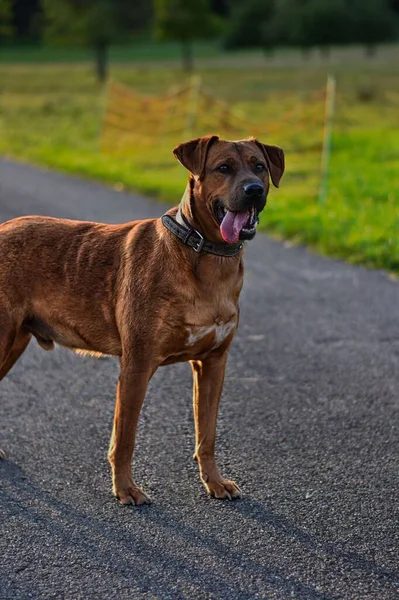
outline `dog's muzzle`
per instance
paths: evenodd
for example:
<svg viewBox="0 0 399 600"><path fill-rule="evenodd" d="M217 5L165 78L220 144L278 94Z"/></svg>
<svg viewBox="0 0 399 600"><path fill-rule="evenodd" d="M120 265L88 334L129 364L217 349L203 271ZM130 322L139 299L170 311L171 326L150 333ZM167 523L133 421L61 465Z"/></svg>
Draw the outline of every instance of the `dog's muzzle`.
<svg viewBox="0 0 399 600"><path fill-rule="evenodd" d="M222 238L226 242L232 244L236 243L240 240L248 240L253 238L256 233L256 227L259 221L258 217L259 213L258 209L253 205L249 207L238 210L228 210L222 202L217 201L214 206L214 211L215 217L219 225Z"/></svg>

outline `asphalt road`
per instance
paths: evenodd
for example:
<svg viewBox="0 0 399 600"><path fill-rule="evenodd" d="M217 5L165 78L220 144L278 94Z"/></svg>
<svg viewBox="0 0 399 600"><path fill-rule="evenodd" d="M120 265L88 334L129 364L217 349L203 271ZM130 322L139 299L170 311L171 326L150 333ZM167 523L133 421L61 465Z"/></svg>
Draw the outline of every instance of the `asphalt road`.
<svg viewBox="0 0 399 600"><path fill-rule="evenodd" d="M184 364L160 369L152 380L141 418L136 455L136 479L153 498L153 505L139 509L121 506L112 498L106 453L111 429L118 362L83 358L60 348L47 354L33 341L24 356L0 385L0 445L8 454L0 466L0 598L133 599L289 599L385 600L399 598L398 480L399 476L399 285L384 274L342 264L258 235L248 246L240 328L232 348L221 406L218 433L218 458L224 474L237 480L245 496L237 502L217 501L206 496L192 458L193 434L190 369ZM0 221L22 214L39 214L115 222L162 214L163 206L91 183L0 160Z"/></svg>

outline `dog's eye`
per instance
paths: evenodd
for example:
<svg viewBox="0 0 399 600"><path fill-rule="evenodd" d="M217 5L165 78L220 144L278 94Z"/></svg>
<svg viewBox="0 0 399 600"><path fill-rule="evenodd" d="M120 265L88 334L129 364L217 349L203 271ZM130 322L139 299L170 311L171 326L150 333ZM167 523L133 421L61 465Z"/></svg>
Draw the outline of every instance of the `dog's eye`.
<svg viewBox="0 0 399 600"><path fill-rule="evenodd" d="M257 163L255 166L256 171L260 172L265 170L265 168L264 164L260 163Z"/></svg>
<svg viewBox="0 0 399 600"><path fill-rule="evenodd" d="M229 172L230 171L230 167L226 164L222 164L217 168L217 172L218 171L225 174Z"/></svg>

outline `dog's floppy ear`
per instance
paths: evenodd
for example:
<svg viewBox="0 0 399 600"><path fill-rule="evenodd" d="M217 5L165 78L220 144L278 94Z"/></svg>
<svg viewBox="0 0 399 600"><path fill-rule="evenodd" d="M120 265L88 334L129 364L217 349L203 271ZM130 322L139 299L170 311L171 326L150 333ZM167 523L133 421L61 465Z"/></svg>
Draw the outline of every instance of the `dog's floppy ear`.
<svg viewBox="0 0 399 600"><path fill-rule="evenodd" d="M268 167L271 179L275 187L279 187L279 183L284 172L285 164L284 153L282 149L276 146L271 145L267 145L255 140L255 142L262 151L265 157L266 162Z"/></svg>
<svg viewBox="0 0 399 600"><path fill-rule="evenodd" d="M195 176L201 179L203 176L208 152L211 145L215 142L219 140L219 137L215 135L210 135L204 137L193 139L181 144L174 148L173 152L178 161Z"/></svg>

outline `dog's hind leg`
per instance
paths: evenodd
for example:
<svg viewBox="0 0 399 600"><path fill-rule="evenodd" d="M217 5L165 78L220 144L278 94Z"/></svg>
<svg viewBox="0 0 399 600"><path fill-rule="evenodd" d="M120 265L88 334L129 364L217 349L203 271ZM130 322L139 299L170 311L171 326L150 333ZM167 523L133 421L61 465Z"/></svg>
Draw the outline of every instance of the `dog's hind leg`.
<svg viewBox="0 0 399 600"><path fill-rule="evenodd" d="M16 330L15 323L13 323L8 312L5 310L0 310L0 370L6 361L13 346L16 335Z"/></svg>
<svg viewBox="0 0 399 600"><path fill-rule="evenodd" d="M31 334L27 332L21 331L15 333L15 327L7 327L7 319L3 319L0 323L0 381L2 380L25 350L31 338ZM0 459L5 459L6 456L4 451L0 448Z"/></svg>
<svg viewBox="0 0 399 600"><path fill-rule="evenodd" d="M12 344L6 357L2 363L0 357L0 381L4 378L19 358L23 353L28 345L31 338L31 334L27 332L20 330L15 336L13 340L12 339Z"/></svg>

